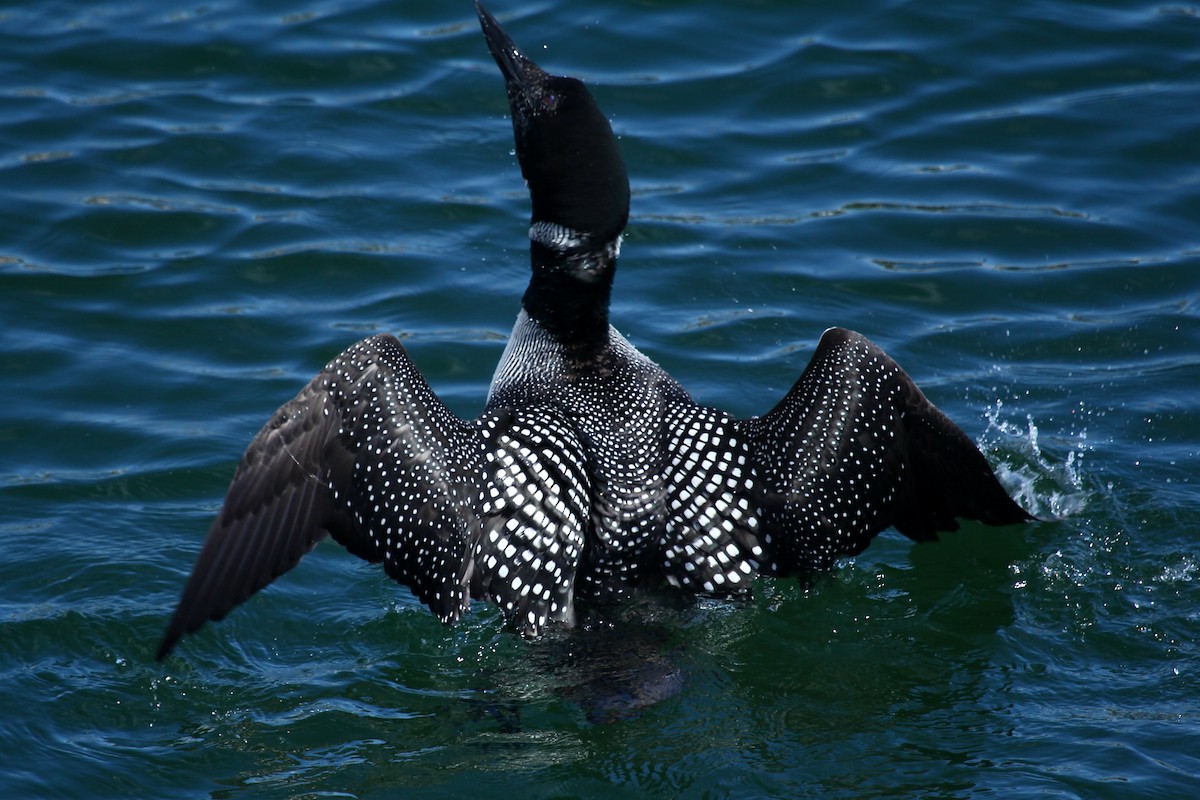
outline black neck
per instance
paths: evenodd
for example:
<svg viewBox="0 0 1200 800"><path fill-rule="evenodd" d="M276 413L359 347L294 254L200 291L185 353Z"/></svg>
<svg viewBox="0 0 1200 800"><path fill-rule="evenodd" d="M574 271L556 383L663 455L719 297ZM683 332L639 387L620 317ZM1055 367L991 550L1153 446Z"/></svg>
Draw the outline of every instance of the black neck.
<svg viewBox="0 0 1200 800"><path fill-rule="evenodd" d="M522 300L524 310L562 344L572 358L587 359L597 355L608 345L608 313L616 261L615 247L606 247L598 251L592 249L563 252L552 249L534 240L531 244L532 278Z"/></svg>

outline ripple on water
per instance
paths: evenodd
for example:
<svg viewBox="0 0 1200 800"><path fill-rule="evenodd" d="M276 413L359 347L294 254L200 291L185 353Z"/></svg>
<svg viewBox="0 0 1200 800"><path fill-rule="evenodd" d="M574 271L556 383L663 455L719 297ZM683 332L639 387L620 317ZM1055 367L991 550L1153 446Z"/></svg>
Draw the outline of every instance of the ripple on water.
<svg viewBox="0 0 1200 800"><path fill-rule="evenodd" d="M791 581L761 581L752 603L663 607L583 643L519 641L484 607L446 631L407 592L330 544L161 666L151 652L243 448L270 413L352 340L382 329L400 333L429 382L462 414L476 414L526 281L528 204L514 157L505 95L466 1L295 3L30 1L0 10L7 79L0 91L0 396L0 782L12 796L544 796L805 797L1030 795L1190 797L1196 793L1200 619L1198 380L1200 269L1195 9L1183 4L1110 6L1051 0L1005 5L863 2L852 13L825 3L502 3L493 8L550 68L587 77L622 140L635 195L613 310L617 326L704 401L745 415L764 412L799 375L820 332L831 323L859 329L886 347L982 447L1007 487L1046 522L996 532L974 525L920 547L891 532L806 590Z"/></svg>

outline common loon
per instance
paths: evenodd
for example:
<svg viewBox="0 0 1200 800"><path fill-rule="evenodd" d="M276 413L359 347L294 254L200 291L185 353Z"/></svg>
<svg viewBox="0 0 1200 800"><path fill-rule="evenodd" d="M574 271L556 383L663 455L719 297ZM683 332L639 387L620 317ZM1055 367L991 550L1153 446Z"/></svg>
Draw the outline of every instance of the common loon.
<svg viewBox="0 0 1200 800"><path fill-rule="evenodd" d="M741 419L696 403L677 382L609 325L609 298L630 200L626 169L609 123L580 80L549 75L523 54L487 10L475 3L486 42L505 80L519 164L531 196L531 278L480 418L460 420L438 399L394 336L375 335L349 347L276 413L246 449L157 652L162 660L182 636L225 614L292 567L327 534L410 589L444 623L454 623L474 599L492 600L521 635L536 636L552 623L573 624L577 604L600 604L665 584L716 598L744 596L757 576L809 575L866 548L874 536L891 525L914 541L932 540L965 518L999 526L1034 519L1011 500L972 441L928 401L900 366L862 335L838 327L825 331L807 368L784 398L764 416Z"/></svg>

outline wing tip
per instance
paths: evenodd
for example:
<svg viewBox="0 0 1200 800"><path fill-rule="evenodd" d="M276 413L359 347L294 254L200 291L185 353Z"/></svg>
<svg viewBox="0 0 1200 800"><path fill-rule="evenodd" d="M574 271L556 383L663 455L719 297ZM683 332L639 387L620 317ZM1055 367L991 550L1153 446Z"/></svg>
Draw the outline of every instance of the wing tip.
<svg viewBox="0 0 1200 800"><path fill-rule="evenodd" d="M986 524L996 526L1007 526L1019 524L1045 521L1025 509L1006 493L1008 502L1003 509L991 509L994 513L985 519L980 519Z"/></svg>
<svg viewBox="0 0 1200 800"><path fill-rule="evenodd" d="M186 634L196 629L199 625L193 626L189 628L184 619L181 607L177 607L161 639L155 655L155 662L162 662L171 654L182 637Z"/></svg>
<svg viewBox="0 0 1200 800"><path fill-rule="evenodd" d="M162 662L171 654L181 635L172 631L168 631L163 637L157 650L155 657L155 662Z"/></svg>

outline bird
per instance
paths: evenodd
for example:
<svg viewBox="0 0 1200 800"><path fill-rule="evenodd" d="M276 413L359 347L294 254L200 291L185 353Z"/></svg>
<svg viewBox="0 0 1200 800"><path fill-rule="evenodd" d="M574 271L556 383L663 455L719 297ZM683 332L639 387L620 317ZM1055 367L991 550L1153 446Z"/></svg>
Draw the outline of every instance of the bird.
<svg viewBox="0 0 1200 800"><path fill-rule="evenodd" d="M217 621L287 571L327 535L407 588L442 622L453 625L477 599L498 605L507 625L526 638L576 624L578 611L670 586L685 594L722 598L747 597L758 578L808 578L863 550L889 526L918 543L959 527L959 518L1005 526L1035 519L1009 496L971 439L929 401L901 366L863 335L837 326L824 331L806 368L783 398L761 416L739 418L696 402L681 384L624 338L609 321L611 291L630 206L629 178L612 126L582 81L548 73L527 57L479 0L474 5L487 46L504 79L519 167L530 194L530 279L481 413L474 420L457 417L437 396L396 337L381 333L352 344L279 409L246 447L156 653L160 661L206 621Z"/></svg>

